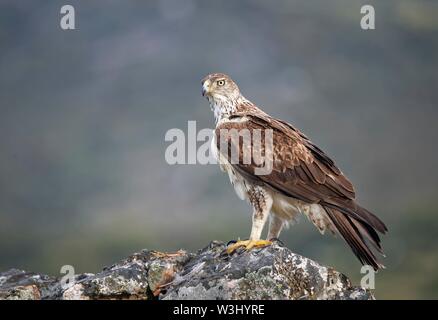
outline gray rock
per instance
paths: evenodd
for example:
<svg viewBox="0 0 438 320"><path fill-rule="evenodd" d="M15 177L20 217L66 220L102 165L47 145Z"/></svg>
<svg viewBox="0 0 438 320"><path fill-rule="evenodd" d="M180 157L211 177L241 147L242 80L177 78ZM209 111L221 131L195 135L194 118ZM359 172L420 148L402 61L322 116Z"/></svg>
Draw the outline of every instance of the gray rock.
<svg viewBox="0 0 438 320"><path fill-rule="evenodd" d="M353 287L347 277L331 268L322 266L311 260L294 253L277 242L268 247L247 251L239 249L230 256L225 251L226 245L221 242L213 241L205 248L195 254L181 251L174 253L166 253L144 250L106 268L101 273L76 275L73 283L62 286L59 278L36 274L14 269L0 273L0 299L79 299L84 300L97 299L220 299L364 299L374 299L372 293L360 287Z"/></svg>
<svg viewBox="0 0 438 320"><path fill-rule="evenodd" d="M52 297L58 296L61 292L61 287L58 281L54 277L50 277L46 275L41 275L16 269L10 269L10 270L0 273L0 299L19 300L32 300L49 299Z"/></svg>

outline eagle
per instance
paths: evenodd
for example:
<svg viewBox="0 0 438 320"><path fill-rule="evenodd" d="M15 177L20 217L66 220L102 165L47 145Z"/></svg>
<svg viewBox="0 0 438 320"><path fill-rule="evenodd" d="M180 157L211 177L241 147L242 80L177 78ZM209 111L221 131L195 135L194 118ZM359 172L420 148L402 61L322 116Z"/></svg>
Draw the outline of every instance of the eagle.
<svg viewBox="0 0 438 320"><path fill-rule="evenodd" d="M230 181L239 197L249 202L253 208L251 233L248 240L238 241L228 246L227 250L230 255L240 246L247 250L270 245L274 239L278 239L283 228L303 213L316 227L320 233L330 233L342 237L362 264L372 266L375 271L384 267L376 257L375 251L384 256L379 235L387 233L387 227L378 217L358 204L355 199L355 191L352 184L336 165L334 161L305 135L288 123L270 116L242 95L236 83L228 76L222 73L213 73L202 79L202 95L207 98L216 120L211 149L222 170L228 174ZM254 159L243 161L244 153L248 148L259 149L260 153L271 160L270 170L260 173L260 167L266 164ZM245 145L240 138L236 139L229 133L247 131L255 138L257 131L261 133L261 137L267 139L269 131L272 145L269 149L267 144L257 143L252 138ZM266 240L261 239L261 234L269 217L269 228ZM237 153L236 161L232 161L232 150Z"/></svg>

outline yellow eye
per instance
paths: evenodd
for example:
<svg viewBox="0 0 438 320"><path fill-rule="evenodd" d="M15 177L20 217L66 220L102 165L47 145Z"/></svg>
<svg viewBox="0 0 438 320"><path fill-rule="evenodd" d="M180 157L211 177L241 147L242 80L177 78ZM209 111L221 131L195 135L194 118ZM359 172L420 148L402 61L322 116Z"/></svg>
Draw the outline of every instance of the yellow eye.
<svg viewBox="0 0 438 320"><path fill-rule="evenodd" d="M218 80L217 83L218 86L223 86L225 84L225 80Z"/></svg>

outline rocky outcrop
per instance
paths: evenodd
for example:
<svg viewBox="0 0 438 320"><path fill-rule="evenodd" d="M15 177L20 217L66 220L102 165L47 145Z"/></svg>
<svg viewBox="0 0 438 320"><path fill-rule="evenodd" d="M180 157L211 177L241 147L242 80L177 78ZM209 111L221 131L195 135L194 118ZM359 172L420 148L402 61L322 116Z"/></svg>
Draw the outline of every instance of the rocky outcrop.
<svg viewBox="0 0 438 320"><path fill-rule="evenodd" d="M164 253L146 250L136 253L96 274L86 274L76 275L73 281L66 283L58 278L12 269L0 274L0 299L178 299L375 299L369 291L359 287L353 287L347 277L331 268L322 266L311 260L292 252L278 242L268 247L247 251L239 249L231 255L226 254L226 245L221 242L213 241L205 248L193 254L182 250L174 253Z"/></svg>

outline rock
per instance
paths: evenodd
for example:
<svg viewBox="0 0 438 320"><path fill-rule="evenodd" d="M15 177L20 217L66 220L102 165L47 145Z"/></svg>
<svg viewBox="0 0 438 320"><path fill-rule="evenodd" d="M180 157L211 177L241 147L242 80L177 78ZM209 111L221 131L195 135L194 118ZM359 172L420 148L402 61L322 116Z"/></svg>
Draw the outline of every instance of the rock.
<svg viewBox="0 0 438 320"><path fill-rule="evenodd" d="M46 275L41 275L16 269L10 269L12 270L0 273L0 299L19 300L33 300L48 299L57 296L61 293L61 287L58 282L54 277L50 277Z"/></svg>
<svg viewBox="0 0 438 320"><path fill-rule="evenodd" d="M214 241L194 255L181 250L175 253L166 253L144 250L129 257L109 267L104 268L101 273L75 275L73 283L62 284L62 279L13 269L0 274L0 299L80 299L84 300L95 299L220 299L359 299L363 300L374 299L371 292L359 287L353 287L346 276L329 267L322 266L311 260L292 252L278 242L268 247L247 251L239 249L230 256L225 252L226 244Z"/></svg>

